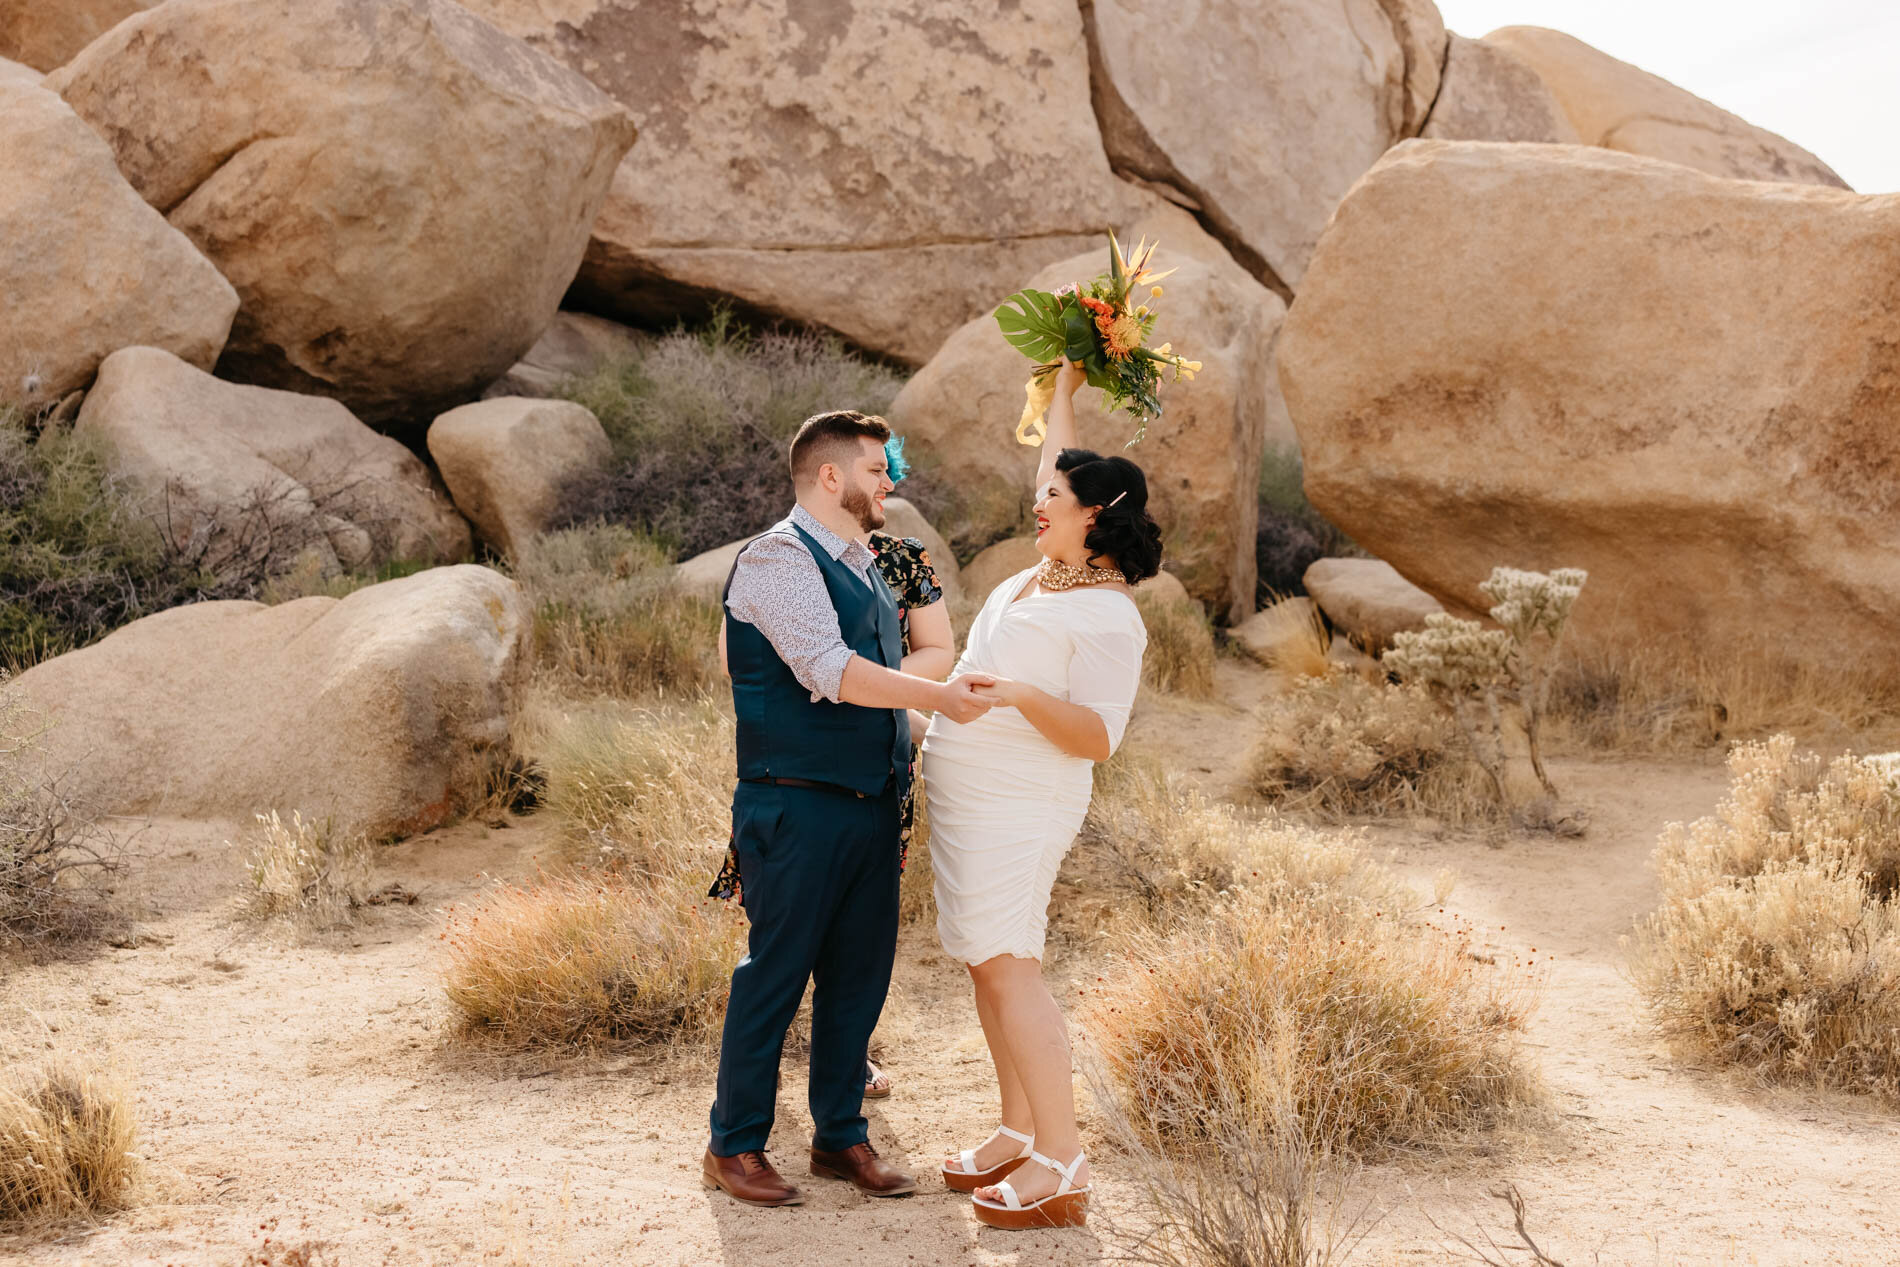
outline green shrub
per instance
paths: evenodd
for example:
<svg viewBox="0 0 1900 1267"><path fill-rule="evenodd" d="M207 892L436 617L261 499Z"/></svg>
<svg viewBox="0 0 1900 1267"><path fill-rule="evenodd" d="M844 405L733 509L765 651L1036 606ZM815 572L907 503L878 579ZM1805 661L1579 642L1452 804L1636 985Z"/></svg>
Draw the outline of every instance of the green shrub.
<svg viewBox="0 0 1900 1267"><path fill-rule="evenodd" d="M793 499L786 454L791 436L807 417L826 410L849 408L882 415L905 380L899 373L850 353L838 339L810 333L752 332L721 311L703 331L675 330L629 358L570 385L568 395L595 413L613 444L618 464L607 473L578 481L568 488L560 527L602 520L626 525L661 541L673 558L687 557L761 531L782 515Z"/></svg>

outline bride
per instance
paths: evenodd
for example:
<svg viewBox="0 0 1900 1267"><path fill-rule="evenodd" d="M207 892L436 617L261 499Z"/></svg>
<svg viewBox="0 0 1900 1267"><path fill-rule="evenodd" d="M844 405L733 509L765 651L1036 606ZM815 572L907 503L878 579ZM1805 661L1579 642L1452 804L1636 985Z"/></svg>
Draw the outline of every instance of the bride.
<svg viewBox="0 0 1900 1267"><path fill-rule="evenodd" d="M1108 759L1121 740L1137 689L1147 636L1130 587L1157 573L1160 557L1160 531L1146 511L1147 485L1137 464L1075 447L1073 395L1086 379L1081 366L1064 362L1057 377L1034 495L1040 564L1004 582L987 598L956 671L996 675L995 686L978 690L996 705L982 718L961 726L939 713L925 737L923 760L940 937L947 952L967 963L1001 1095L1001 1126L982 1145L945 1159L941 1172L950 1188L973 1193L976 1216L987 1225L1008 1228L1080 1225L1086 1219L1089 1173L1077 1133L1066 1023L1041 974L1049 897L1058 868L1089 810L1093 763Z"/></svg>

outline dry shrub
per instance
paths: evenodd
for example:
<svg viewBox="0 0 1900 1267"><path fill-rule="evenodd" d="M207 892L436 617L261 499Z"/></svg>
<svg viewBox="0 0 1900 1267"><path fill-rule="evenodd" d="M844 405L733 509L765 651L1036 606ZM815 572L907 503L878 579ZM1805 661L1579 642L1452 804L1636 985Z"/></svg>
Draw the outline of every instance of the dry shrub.
<svg viewBox="0 0 1900 1267"><path fill-rule="evenodd" d="M934 898L934 871L932 863L927 797L922 786L919 770L912 838L900 884L899 903L900 923L904 925L919 924L934 927L937 916L937 909Z"/></svg>
<svg viewBox="0 0 1900 1267"><path fill-rule="evenodd" d="M596 414L614 447L617 463L609 472L579 481L565 491L564 525L604 520L625 525L664 542L670 559L687 557L760 532L781 517L793 494L787 459L790 439L804 419L823 410L849 408L882 415L903 385L902 375L851 352L836 337L810 332L750 331L727 310L715 310L710 322L698 331L675 330L589 378L570 384L569 395Z"/></svg>
<svg viewBox="0 0 1900 1267"><path fill-rule="evenodd" d="M1274 598L1254 619L1266 649L1265 658L1269 668L1292 676L1305 677L1324 677L1337 670L1330 656L1331 634L1318 607L1309 597Z"/></svg>
<svg viewBox="0 0 1900 1267"><path fill-rule="evenodd" d="M1106 1084L1148 1147L1187 1155L1214 1148L1262 1120L1281 1131L1297 1120L1310 1146L1351 1155L1373 1155L1398 1147L1444 1144L1507 1119L1539 1098L1517 1038L1534 998L1528 964L1486 968L1469 955L1469 932L1445 932L1341 886L1265 882L1247 888L1208 915L1170 931L1138 930L1100 984L1086 993L1083 1017L1100 1054ZM1290 832L1277 847L1293 850L1300 834Z"/></svg>
<svg viewBox="0 0 1900 1267"><path fill-rule="evenodd" d="M1215 654L1211 623L1198 604L1138 591L1135 598L1147 631L1148 639L1143 664L1143 680L1154 689L1201 699L1213 697Z"/></svg>
<svg viewBox="0 0 1900 1267"><path fill-rule="evenodd" d="M525 709L524 726L545 753L548 808L567 819L567 836L585 866L523 886L500 886L467 911L450 910L445 990L460 1018L462 1034L518 1047L566 1047L606 1041L701 1047L716 1040L731 972L743 950L743 917L734 906L705 897L729 836L734 727L730 714L710 703L642 708L603 700L574 712L542 697Z"/></svg>
<svg viewBox="0 0 1900 1267"><path fill-rule="evenodd" d="M1322 890L1344 892L1389 908L1409 901L1405 888L1386 870L1370 865L1349 834L1320 835L1276 817L1250 822L1229 806L1210 799L1158 765L1120 756L1097 766L1091 807L1066 868L1086 893L1100 898L1107 911L1155 927L1166 927L1176 917L1206 912L1238 887L1267 883L1298 893Z"/></svg>
<svg viewBox="0 0 1900 1267"><path fill-rule="evenodd" d="M1635 980L1659 1028L1683 1048L1776 1080L1809 1082L1900 1102L1900 911L1896 911L1896 885L1900 883L1900 757L1840 757L1831 762L1797 752L1791 736L1741 746L1729 757L1733 783L1714 816L1666 828L1656 852L1663 904L1639 931L1633 962Z"/></svg>
<svg viewBox="0 0 1900 1267"><path fill-rule="evenodd" d="M520 546L512 570L535 607L539 667L573 689L631 697L660 693L698 695L721 678L717 658L718 604L681 592L664 547L626 527L599 523L541 535Z"/></svg>
<svg viewBox="0 0 1900 1267"><path fill-rule="evenodd" d="M1548 724L1552 749L1636 752L1683 752L1785 732L1813 741L1825 737L1839 741L1871 736L1883 744L1900 735L1900 677L1889 654L1841 655L1820 663L1793 666L1752 647L1733 647L1716 657L1660 648L1634 652L1569 652L1555 671L1550 690Z"/></svg>
<svg viewBox="0 0 1900 1267"><path fill-rule="evenodd" d="M122 1205L134 1171L136 1131L131 1096L125 1087L96 1068L67 1062L50 1064L31 1073L17 1073L0 1087L0 1223L26 1223L107 1212Z"/></svg>
<svg viewBox="0 0 1900 1267"><path fill-rule="evenodd" d="M1250 759L1250 781L1254 790L1280 807L1337 821L1360 816L1400 814L1429 815L1457 825L1496 819L1499 809L1483 769L1476 763L1451 717L1423 689L1371 681L1336 667L1322 676L1301 678L1263 709L1260 735Z"/></svg>
<svg viewBox="0 0 1900 1267"><path fill-rule="evenodd" d="M575 1047L606 1041L703 1047L717 1041L732 971L743 951L742 920L723 903L704 897L705 878L677 874L663 878L603 872L543 878L531 885L498 887L467 912L451 909L445 937L448 951L445 992L459 1019L462 1035L519 1047Z"/></svg>
<svg viewBox="0 0 1900 1267"><path fill-rule="evenodd" d="M529 724L545 734L542 745L547 773L547 806L566 820L570 840L585 848L585 861L657 876L699 868L709 884L728 836L735 764L734 724L730 711L709 702L648 707L602 703L549 716L554 706L545 703Z"/></svg>
<svg viewBox="0 0 1900 1267"><path fill-rule="evenodd" d="M296 810L288 824L276 810L257 815L255 837L244 858L250 888L245 896L248 912L259 919L283 918L321 928L343 925L369 900L374 848L363 834L342 831L328 818L306 822Z"/></svg>
<svg viewBox="0 0 1900 1267"><path fill-rule="evenodd" d="M39 731L37 720L7 689L8 673L0 668L0 946L14 941L41 945L99 934L120 920L110 904L113 880L124 871L125 843L103 827L67 794L61 778L23 768Z"/></svg>

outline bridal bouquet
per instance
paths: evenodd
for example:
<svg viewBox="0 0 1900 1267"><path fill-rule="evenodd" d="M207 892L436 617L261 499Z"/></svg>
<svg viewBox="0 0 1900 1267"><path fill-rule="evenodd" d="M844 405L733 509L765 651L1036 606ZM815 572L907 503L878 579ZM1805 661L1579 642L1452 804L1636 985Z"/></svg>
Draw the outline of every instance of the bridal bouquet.
<svg viewBox="0 0 1900 1267"><path fill-rule="evenodd" d="M1064 356L1084 366L1088 384L1105 392L1109 411L1127 410L1139 420L1130 447L1144 436L1147 422L1162 413L1157 391L1163 370L1173 368L1176 379L1193 377L1202 364L1173 354L1169 343L1147 347L1156 317L1148 301L1162 297L1161 280L1176 270L1156 274L1149 268L1157 245L1141 240L1132 256L1124 256L1111 231L1109 269L1085 284L1067 285L1052 293L1027 288L1007 298L994 314L1006 341L1036 362L1026 388L1026 405L1015 432L1018 442L1039 447L1048 433L1044 415L1054 395L1056 374Z"/></svg>

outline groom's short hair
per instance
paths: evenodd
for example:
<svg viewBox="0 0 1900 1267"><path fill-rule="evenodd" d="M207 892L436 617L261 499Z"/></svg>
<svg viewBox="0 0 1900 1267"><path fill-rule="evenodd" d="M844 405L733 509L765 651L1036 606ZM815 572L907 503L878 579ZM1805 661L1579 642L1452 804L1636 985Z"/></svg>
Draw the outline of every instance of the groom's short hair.
<svg viewBox="0 0 1900 1267"><path fill-rule="evenodd" d="M849 410L819 413L807 419L793 438L790 449L790 468L795 485L802 486L813 482L824 463L843 465L856 458L860 440L870 439L882 444L889 440L891 433L889 425L883 418Z"/></svg>

